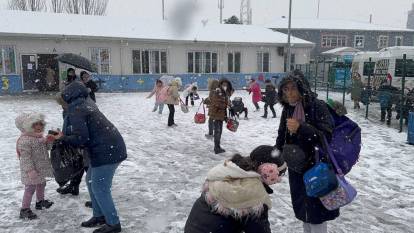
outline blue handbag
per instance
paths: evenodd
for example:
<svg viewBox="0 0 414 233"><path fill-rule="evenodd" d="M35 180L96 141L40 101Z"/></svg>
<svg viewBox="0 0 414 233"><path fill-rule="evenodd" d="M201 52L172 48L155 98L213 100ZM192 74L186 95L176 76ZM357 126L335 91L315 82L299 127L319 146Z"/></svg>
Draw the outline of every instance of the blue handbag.
<svg viewBox="0 0 414 233"><path fill-rule="evenodd" d="M319 151L316 149L315 154L316 164L304 174L303 178L306 190L307 195L310 197L321 197L326 195L338 187L338 180L334 171L331 165L320 161L319 156Z"/></svg>

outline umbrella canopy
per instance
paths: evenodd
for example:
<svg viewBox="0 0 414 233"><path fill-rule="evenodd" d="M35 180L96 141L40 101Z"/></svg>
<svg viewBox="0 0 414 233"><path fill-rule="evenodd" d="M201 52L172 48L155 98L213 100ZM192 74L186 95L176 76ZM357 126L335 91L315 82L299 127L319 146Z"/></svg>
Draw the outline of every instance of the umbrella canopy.
<svg viewBox="0 0 414 233"><path fill-rule="evenodd" d="M56 57L56 61L57 60L60 62L71 65L77 68L83 69L92 72L97 72L96 66L88 59L79 55L71 53L64 53L66 54L62 54Z"/></svg>

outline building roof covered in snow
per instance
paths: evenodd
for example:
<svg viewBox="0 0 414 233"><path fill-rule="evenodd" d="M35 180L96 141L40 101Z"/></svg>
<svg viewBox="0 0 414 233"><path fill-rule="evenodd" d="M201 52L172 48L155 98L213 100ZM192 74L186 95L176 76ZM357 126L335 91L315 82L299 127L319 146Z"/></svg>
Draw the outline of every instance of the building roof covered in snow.
<svg viewBox="0 0 414 233"><path fill-rule="evenodd" d="M332 19L323 19L301 18L293 18L291 27L294 29L322 30L341 30L364 31L401 31L414 32L414 30L409 29L405 28L399 28L390 26L386 26L357 21L352 20ZM263 25L269 28L280 29L288 29L288 18L276 20L269 24Z"/></svg>
<svg viewBox="0 0 414 233"><path fill-rule="evenodd" d="M228 43L278 44L283 45L287 43L287 35L279 32L275 32L264 27L258 26L245 25L213 24L206 21L195 22L191 23L183 20L175 22L173 20L167 21L154 21L131 17L96 16L82 15L45 13L22 11L0 11L2 18L0 21L0 36L19 36L49 38L49 37L56 38L95 38L137 40L181 41L188 41ZM312 42L293 37L292 42L293 46L297 45L306 46L313 46Z"/></svg>

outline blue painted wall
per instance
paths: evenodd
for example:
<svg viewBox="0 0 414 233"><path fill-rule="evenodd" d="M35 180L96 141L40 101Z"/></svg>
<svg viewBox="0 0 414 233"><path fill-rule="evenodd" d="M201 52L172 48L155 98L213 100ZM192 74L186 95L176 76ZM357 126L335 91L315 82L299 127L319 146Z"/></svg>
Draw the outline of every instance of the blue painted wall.
<svg viewBox="0 0 414 233"><path fill-rule="evenodd" d="M18 75L0 75L0 95L9 94L18 94L23 92L22 81L21 77Z"/></svg>
<svg viewBox="0 0 414 233"><path fill-rule="evenodd" d="M150 91L153 89L155 81L163 75L127 75L123 76L117 75L93 75L93 79L97 82L100 88L100 92L129 92ZM185 74L173 75L176 77L180 77L183 83L183 87L196 81L200 90L207 90L208 79L220 79L224 77L231 81L235 89L241 89L247 86L248 81L252 78L258 80L263 86L266 79L270 79L274 84L278 84L281 79L287 75L284 73L253 73L249 74ZM1 86L0 95L9 94L18 94L23 92L22 80L19 75L0 75Z"/></svg>
<svg viewBox="0 0 414 233"><path fill-rule="evenodd" d="M101 92L123 92L146 91L150 91L154 86L155 81L163 75L127 75L123 76L115 75L93 75L93 79L98 83ZM285 76L285 73L255 73L251 74L183 74L173 75L176 77L180 77L183 83L183 87L196 81L200 90L207 90L208 79L220 79L224 77L231 81L235 89L241 89L246 86L248 81L252 78L254 78L263 84L265 79L269 79L276 84Z"/></svg>

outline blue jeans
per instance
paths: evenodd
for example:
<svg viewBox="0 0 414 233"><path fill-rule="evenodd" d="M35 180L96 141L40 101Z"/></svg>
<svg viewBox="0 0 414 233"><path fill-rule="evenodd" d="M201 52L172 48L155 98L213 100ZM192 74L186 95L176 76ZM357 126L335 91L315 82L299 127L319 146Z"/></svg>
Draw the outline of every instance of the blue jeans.
<svg viewBox="0 0 414 233"><path fill-rule="evenodd" d="M93 217L99 217L104 216L107 224L111 225L115 225L119 223L119 218L112 198L111 191L112 181L116 170L119 165L119 163L115 164L111 164L95 167L90 166L86 176L86 180L87 186L92 203L93 213Z"/></svg>
<svg viewBox="0 0 414 233"><path fill-rule="evenodd" d="M164 106L164 103L155 103L153 111L154 113L158 108L158 113L161 114L162 114Z"/></svg>

